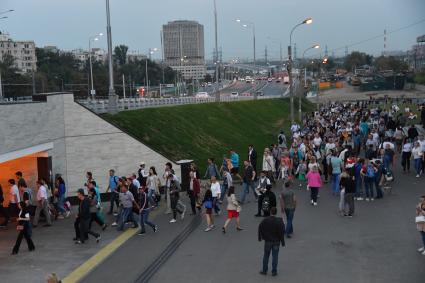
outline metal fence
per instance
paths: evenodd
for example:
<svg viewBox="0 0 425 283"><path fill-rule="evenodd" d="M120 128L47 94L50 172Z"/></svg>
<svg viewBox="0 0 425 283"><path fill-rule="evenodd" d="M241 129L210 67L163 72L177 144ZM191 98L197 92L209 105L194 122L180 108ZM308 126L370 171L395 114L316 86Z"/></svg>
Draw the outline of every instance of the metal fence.
<svg viewBox="0 0 425 283"><path fill-rule="evenodd" d="M161 107L180 105L191 104L211 103L216 101L214 97L207 98L185 97L179 97L177 98L133 98L119 99L117 103L118 111L132 110L148 108ZM85 107L98 114L107 113L108 111L108 100L77 100L77 102ZM233 97L230 96L226 97L221 97L220 102L228 102L243 101L254 100L254 96L243 96ZM258 96L257 99L268 99L279 98L278 96Z"/></svg>

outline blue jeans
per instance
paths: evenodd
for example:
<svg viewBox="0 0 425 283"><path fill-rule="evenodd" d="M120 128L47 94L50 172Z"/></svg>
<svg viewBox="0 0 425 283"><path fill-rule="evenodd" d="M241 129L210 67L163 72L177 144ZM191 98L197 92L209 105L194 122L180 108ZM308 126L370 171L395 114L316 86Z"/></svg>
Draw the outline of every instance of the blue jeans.
<svg viewBox="0 0 425 283"><path fill-rule="evenodd" d="M295 209L286 209L286 208L284 209L287 220L286 229L286 235L290 235L293 234L293 220Z"/></svg>
<svg viewBox="0 0 425 283"><path fill-rule="evenodd" d="M60 213L65 214L66 212L64 208L65 196L66 195L60 195L58 198L57 207Z"/></svg>
<svg viewBox="0 0 425 283"><path fill-rule="evenodd" d="M221 195L220 200L223 201L226 193L228 189L228 185L221 185Z"/></svg>
<svg viewBox="0 0 425 283"><path fill-rule="evenodd" d="M416 158L418 159L414 159L414 164L417 176L418 175L421 173L422 165L422 158Z"/></svg>
<svg viewBox="0 0 425 283"><path fill-rule="evenodd" d="M155 192L155 190L153 190L149 189L148 192L148 204L152 204L156 206L156 203L153 197L153 196Z"/></svg>
<svg viewBox="0 0 425 283"><path fill-rule="evenodd" d="M272 253L272 273L277 273L278 258L279 248L279 242L267 242L266 240L264 247L263 266L263 272L267 272L268 270L268 265L270 253Z"/></svg>
<svg viewBox="0 0 425 283"><path fill-rule="evenodd" d="M362 189L362 177L360 176L356 176L355 179L356 188L355 197L362 197L363 194Z"/></svg>
<svg viewBox="0 0 425 283"><path fill-rule="evenodd" d="M388 155L384 155L383 160L384 168L385 168L390 171L391 171L392 167L391 169L392 162L389 156Z"/></svg>
<svg viewBox="0 0 425 283"><path fill-rule="evenodd" d="M141 232L145 232L145 224L149 225L153 230L156 225L148 220L149 215L150 211L150 209L146 209L141 212L143 213L140 213L140 220Z"/></svg>
<svg viewBox="0 0 425 283"><path fill-rule="evenodd" d="M422 235L423 247L425 247L425 232L424 231L420 231L421 237Z"/></svg>
<svg viewBox="0 0 425 283"><path fill-rule="evenodd" d="M383 196L383 192L380 185L379 185L381 177L382 177L382 175L380 176L375 176L375 181L374 179L376 191L377 197L378 198L382 198Z"/></svg>
<svg viewBox="0 0 425 283"><path fill-rule="evenodd" d="M133 213L133 209L132 207L128 208L123 207L122 211L119 218L119 222L117 228L118 231L122 231L126 222L129 221L133 222L133 224L136 228L138 225L138 224L134 218Z"/></svg>
<svg viewBox="0 0 425 283"><path fill-rule="evenodd" d="M254 182L248 182L250 183L244 182L243 183L243 188L241 198L241 203L243 204L245 201L246 196L249 194L249 188L251 187L253 191L255 198L257 198L258 197L255 191L255 189Z"/></svg>
<svg viewBox="0 0 425 283"><path fill-rule="evenodd" d="M340 173L333 173L332 176L332 191L334 194L338 194L340 190Z"/></svg>
<svg viewBox="0 0 425 283"><path fill-rule="evenodd" d="M374 178L364 176L364 182L366 194L366 198L373 198L374 196L374 192L373 188L374 184Z"/></svg>

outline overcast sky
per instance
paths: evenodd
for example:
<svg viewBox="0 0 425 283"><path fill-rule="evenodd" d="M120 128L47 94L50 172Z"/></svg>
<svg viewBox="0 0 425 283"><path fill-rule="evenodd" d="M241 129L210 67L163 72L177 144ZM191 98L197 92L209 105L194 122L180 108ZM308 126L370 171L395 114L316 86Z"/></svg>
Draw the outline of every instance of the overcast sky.
<svg viewBox="0 0 425 283"><path fill-rule="evenodd" d="M344 54L345 46L382 34L384 30L391 31L425 19L425 0L217 0L219 43L222 48L224 59L243 58L252 58L252 35L249 29L244 28L234 20L239 18L256 23L257 58L264 58L264 49L267 44L269 51L269 57L279 58L279 40L283 44L285 57L291 28L306 17L312 17L314 21L312 25L302 26L295 31L293 40L297 43L298 57L302 55L303 50L315 43L321 43L323 53L327 44L330 56L332 50L342 47L334 52L338 56ZM13 8L14 12L7 14L8 18L0 20L0 30L9 33L15 40L34 40L37 46L55 45L62 49L88 48L88 37L100 32L106 33L105 0L0 0L0 12ZM130 50L137 50L144 54L149 47L160 47L160 30L163 24L169 21L181 19L195 20L204 25L206 59L211 58L214 44L214 29L213 0L111 0L111 20L113 45L124 44L128 45ZM415 43L416 37L425 33L425 20L418 24L387 36L387 50L408 50ZM356 50L377 54L382 52L384 43L382 37L349 48L349 52ZM94 44L98 47L106 47L106 35ZM153 57L160 58L160 52ZM317 54L312 50L311 55Z"/></svg>

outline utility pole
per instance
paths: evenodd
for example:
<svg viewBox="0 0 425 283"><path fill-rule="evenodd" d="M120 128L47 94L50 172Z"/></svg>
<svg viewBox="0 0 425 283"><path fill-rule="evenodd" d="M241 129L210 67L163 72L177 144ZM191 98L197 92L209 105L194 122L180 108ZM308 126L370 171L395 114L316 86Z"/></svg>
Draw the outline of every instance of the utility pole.
<svg viewBox="0 0 425 283"><path fill-rule="evenodd" d="M126 89L124 88L126 88L125 83L125 76L123 73L122 77L123 91L123 97L126 98L126 92L125 94Z"/></svg>
<svg viewBox="0 0 425 283"><path fill-rule="evenodd" d="M267 65L268 61L268 55L267 44L265 47L265 62Z"/></svg>
<svg viewBox="0 0 425 283"><path fill-rule="evenodd" d="M1 71L0 73L0 102L3 101L3 91L2 86Z"/></svg>
<svg viewBox="0 0 425 283"><path fill-rule="evenodd" d="M33 70L32 73L32 94L35 95L36 93L35 79L35 75Z"/></svg>
<svg viewBox="0 0 425 283"><path fill-rule="evenodd" d="M109 81L108 102L108 110L109 114L115 114L118 112L117 105L117 97L115 93L114 86L113 67L112 48L112 44L110 19L110 15L109 0L106 0L106 5L107 27L107 33L108 53L108 57L109 77Z"/></svg>
<svg viewBox="0 0 425 283"><path fill-rule="evenodd" d="M216 55L215 59L216 69L215 73L216 75L216 85L217 89L215 99L216 102L220 102L220 95L219 76L219 66L220 62L218 60L218 39L217 20L217 13L216 0L214 0L214 12L215 30L215 49Z"/></svg>

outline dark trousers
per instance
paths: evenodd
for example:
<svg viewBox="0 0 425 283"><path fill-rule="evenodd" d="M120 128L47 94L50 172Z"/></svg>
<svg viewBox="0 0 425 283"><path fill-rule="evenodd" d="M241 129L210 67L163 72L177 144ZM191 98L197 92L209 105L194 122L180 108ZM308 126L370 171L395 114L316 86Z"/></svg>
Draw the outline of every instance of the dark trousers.
<svg viewBox="0 0 425 283"><path fill-rule="evenodd" d="M410 164L411 152L402 152L402 158L401 162L403 169L403 171L407 171L406 170L410 171Z"/></svg>
<svg viewBox="0 0 425 283"><path fill-rule="evenodd" d="M110 206L109 214L112 214L113 213L114 203L115 203L118 208L119 204L119 200L118 202L119 197L118 193L112 192L111 191Z"/></svg>
<svg viewBox="0 0 425 283"><path fill-rule="evenodd" d="M217 197L213 197L213 207L216 214L218 214L220 211L220 209L218 205L218 201Z"/></svg>
<svg viewBox="0 0 425 283"><path fill-rule="evenodd" d="M89 225L89 229L91 229L92 223L94 221L100 226L102 227L104 224L103 220L102 222L101 220L98 216L96 212L93 212L92 211L90 220Z"/></svg>
<svg viewBox="0 0 425 283"><path fill-rule="evenodd" d="M353 215L354 213L355 208L354 207L354 193L345 193L344 197L344 201L349 210L348 213L349 215Z"/></svg>
<svg viewBox="0 0 425 283"><path fill-rule="evenodd" d="M173 219L176 219L177 215L177 211L180 215L181 213L182 215L183 211L179 209L177 203L178 205L179 198L177 197L170 197L170 205L173 212Z"/></svg>
<svg viewBox="0 0 425 283"><path fill-rule="evenodd" d="M189 200L190 198L190 203L193 215L194 214L196 214L196 199L195 195L193 191L189 190L188 192Z"/></svg>
<svg viewBox="0 0 425 283"><path fill-rule="evenodd" d="M9 218L12 217L17 217L18 215L18 207L16 203L9 203L8 210L8 218L7 220L11 219Z"/></svg>
<svg viewBox="0 0 425 283"><path fill-rule="evenodd" d="M286 235L290 235L293 234L293 221L295 209L288 209L286 208L284 209L287 221L286 226L286 230L285 228Z"/></svg>
<svg viewBox="0 0 425 283"><path fill-rule="evenodd" d="M24 230L20 231L17 238L16 242L13 248L13 253L18 253L23 237L26 241L27 242L28 248L31 251L35 249L35 248L34 244L31 238L32 230L30 225L32 224L28 223L24 225Z"/></svg>
<svg viewBox="0 0 425 283"><path fill-rule="evenodd" d="M257 214L259 215L263 214L261 213L262 209L262 203L264 198L263 194L259 194L258 196L258 200L257 204L258 210Z"/></svg>
<svg viewBox="0 0 425 283"><path fill-rule="evenodd" d="M313 202L317 203L318 192L319 188L317 187L310 187L311 193L311 200L313 200Z"/></svg>
<svg viewBox="0 0 425 283"><path fill-rule="evenodd" d="M100 236L99 234L94 232L90 230L89 225L90 227L90 222L91 218L86 219L82 219L79 217L75 219L74 226L74 227L76 238L83 242L88 239L88 234L89 234L96 238Z"/></svg>
<svg viewBox="0 0 425 283"><path fill-rule="evenodd" d="M8 221L9 219L9 215L7 209L1 205L0 206L0 216L1 214L4 218L4 222L0 224L0 226L7 226Z"/></svg>
<svg viewBox="0 0 425 283"><path fill-rule="evenodd" d="M266 240L264 247L263 266L263 272L267 272L268 270L268 265L270 254L271 252L272 256L272 273L277 273L278 258L279 248L279 242L267 242Z"/></svg>

